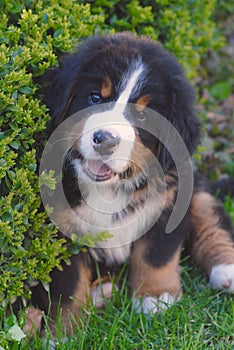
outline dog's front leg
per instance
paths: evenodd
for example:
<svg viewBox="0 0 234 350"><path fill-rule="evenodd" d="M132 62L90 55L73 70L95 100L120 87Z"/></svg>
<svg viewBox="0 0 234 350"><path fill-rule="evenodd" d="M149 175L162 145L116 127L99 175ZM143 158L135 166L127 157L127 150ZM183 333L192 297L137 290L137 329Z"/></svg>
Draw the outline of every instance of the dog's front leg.
<svg viewBox="0 0 234 350"><path fill-rule="evenodd" d="M56 338L57 328L55 322L58 317L61 317L61 325L68 335L70 334L73 327L79 320L82 315L82 310L86 305L90 297L90 293L92 276L92 267L90 258L88 254L81 252L77 255L72 256L70 265L63 263L63 270L62 271L55 269L52 271L51 276L50 290L49 295L40 283L32 289L31 304L38 309L29 309L30 313L30 316L27 323L27 327L30 331L37 320L37 314L34 310L42 310L54 320L49 323L49 328Z"/></svg>
<svg viewBox="0 0 234 350"><path fill-rule="evenodd" d="M50 286L51 310L51 315L53 319L56 319L60 313L62 326L66 329L67 334L71 333L72 328L77 322L79 325L79 320L82 315L82 311L85 307L90 298L90 294L92 275L92 270L90 265L87 261L86 253L80 252L79 254L71 257L71 265L64 265L63 271L54 270L52 274L52 281Z"/></svg>
<svg viewBox="0 0 234 350"><path fill-rule="evenodd" d="M179 262L181 250L181 246L177 247L174 253L168 261L163 265L150 262L151 261L145 257L147 256L148 244L142 240L139 240L135 245L131 258L130 265L130 276L131 292L134 297L134 305L138 312L142 312L146 314L153 314L168 308L170 306L177 300L181 299L182 293L180 278L180 271Z"/></svg>

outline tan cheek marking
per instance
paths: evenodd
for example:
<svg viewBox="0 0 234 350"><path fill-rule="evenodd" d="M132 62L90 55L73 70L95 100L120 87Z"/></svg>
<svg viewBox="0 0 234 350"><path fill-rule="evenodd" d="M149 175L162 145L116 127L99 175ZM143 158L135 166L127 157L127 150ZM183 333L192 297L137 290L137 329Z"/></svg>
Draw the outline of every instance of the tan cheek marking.
<svg viewBox="0 0 234 350"><path fill-rule="evenodd" d="M131 258L130 265L130 274L131 294L135 291L137 296L154 296L159 297L162 293L167 292L174 296L178 298L182 296L182 293L180 279L180 270L179 263L181 248L179 248L172 258L165 266L161 267L155 268L147 264L143 259L144 252L146 248L143 242L139 240L135 247Z"/></svg>
<svg viewBox="0 0 234 350"><path fill-rule="evenodd" d="M112 88L112 84L109 78L107 78L103 81L101 89L101 94L103 98L107 98L111 96Z"/></svg>
<svg viewBox="0 0 234 350"><path fill-rule="evenodd" d="M175 198L177 193L177 189L176 187L172 187L172 188L168 190L166 194L166 198L165 207L168 208L173 206Z"/></svg>
<svg viewBox="0 0 234 350"><path fill-rule="evenodd" d="M131 204L134 206L138 206L138 205L142 203L140 202L144 202L146 201L149 194L148 193L148 188L147 186L142 189L135 191L132 196Z"/></svg>
<svg viewBox="0 0 234 350"><path fill-rule="evenodd" d="M158 195L158 203L163 202L164 198L164 196L166 196L165 201L164 208L168 208L173 206L174 200L176 196L176 187L173 187L165 193L159 194ZM131 202L134 206L136 206L142 202L145 202L147 199L149 195L148 191L148 187L147 186L142 189L135 191L133 194Z"/></svg>
<svg viewBox="0 0 234 350"><path fill-rule="evenodd" d="M152 159L152 155L154 157L150 151L142 144L140 139L138 135L136 135L136 141L135 141L133 150L132 150L130 159L131 159L133 165L132 166L134 168L134 172L133 176L140 173L144 167L144 164L148 163L153 160ZM166 192L165 205L165 207L168 207L172 206L177 192L176 193L177 187L175 186L171 188ZM148 194L148 189L147 187L145 188L137 191L133 194L133 198L132 202L138 204L142 199L143 201L147 198ZM165 181L170 184L170 181L174 181L174 178L169 175L165 175ZM162 181L159 176L158 178L158 182ZM162 193L162 197L164 197L165 193ZM131 166L131 165L131 161L129 165ZM162 185L163 187L163 182Z"/></svg>
<svg viewBox="0 0 234 350"><path fill-rule="evenodd" d="M136 135L134 144L130 157L130 165L129 163L130 167L132 162L134 169L134 173L137 174L141 172L147 162L149 162L152 157L153 156L151 151L144 146L141 141L139 135Z"/></svg>
<svg viewBox="0 0 234 350"><path fill-rule="evenodd" d="M220 227L220 217L215 213L214 209L219 205L214 197L208 193L204 192L201 192L194 195L191 204L191 219L195 232L195 242L192 248L192 254L195 261L208 273L211 271L212 267L218 264L234 264L234 244L229 232Z"/></svg>
<svg viewBox="0 0 234 350"><path fill-rule="evenodd" d="M64 118L65 120L66 115L68 111L72 101L75 95L75 91L71 93L64 108L64 109L61 114L62 118L61 122Z"/></svg>
<svg viewBox="0 0 234 350"><path fill-rule="evenodd" d="M149 103L151 99L150 95L144 95L146 96L142 96L136 101L135 106L136 110L140 112L144 110L145 108Z"/></svg>
<svg viewBox="0 0 234 350"><path fill-rule="evenodd" d="M166 197L165 207L168 208L173 206L174 205L174 201L177 195L177 184L175 184L175 185L167 190ZM169 185L176 180L174 178L172 175L168 174L165 176L166 182Z"/></svg>

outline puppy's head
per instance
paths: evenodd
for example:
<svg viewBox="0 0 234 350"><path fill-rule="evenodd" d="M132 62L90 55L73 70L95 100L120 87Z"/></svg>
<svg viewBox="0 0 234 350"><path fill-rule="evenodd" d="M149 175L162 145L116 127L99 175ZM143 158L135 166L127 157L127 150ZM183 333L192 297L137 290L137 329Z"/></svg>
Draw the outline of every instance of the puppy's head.
<svg viewBox="0 0 234 350"><path fill-rule="evenodd" d="M184 76L182 69L174 58L159 45L150 39L143 37L138 38L129 33L123 33L107 36L95 36L89 39L80 46L77 52L63 60L62 64L55 72L55 76L49 87L46 97L46 102L52 114L51 132L67 118L75 113L80 112L78 119L71 131L72 137L76 136L72 146L69 150L67 159L72 161L82 178L90 182L105 184L124 178L129 178L141 174L141 167L145 161L149 163L156 156L163 170L167 171L175 166L174 162L168 149L159 137L153 137L150 128L158 122L150 111L155 111L171 124L179 133L189 153L192 154L198 142L199 136L199 123L193 111L193 103L194 97L193 90ZM159 126L163 135L170 139L170 131L162 122ZM83 113L89 107L91 112Z"/></svg>

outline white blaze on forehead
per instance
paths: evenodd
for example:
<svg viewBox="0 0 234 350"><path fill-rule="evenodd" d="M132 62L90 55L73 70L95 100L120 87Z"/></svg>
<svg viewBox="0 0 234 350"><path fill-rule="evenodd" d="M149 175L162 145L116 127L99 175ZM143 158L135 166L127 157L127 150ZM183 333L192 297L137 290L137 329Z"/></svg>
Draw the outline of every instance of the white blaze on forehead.
<svg viewBox="0 0 234 350"><path fill-rule="evenodd" d="M121 93L117 101L114 109L118 108L118 111L123 113L125 108L126 103L128 103L130 96L138 90L139 86L139 79L141 75L143 72L144 68L143 64L139 61L134 64L134 66L127 72L128 73L123 75L123 78L121 82L120 88L124 88L124 89Z"/></svg>

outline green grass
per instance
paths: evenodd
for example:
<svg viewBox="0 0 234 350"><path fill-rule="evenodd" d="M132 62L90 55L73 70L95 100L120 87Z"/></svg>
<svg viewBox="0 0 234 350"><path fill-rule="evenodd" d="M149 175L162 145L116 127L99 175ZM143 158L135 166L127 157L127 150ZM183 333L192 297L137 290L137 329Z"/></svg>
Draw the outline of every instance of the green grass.
<svg viewBox="0 0 234 350"><path fill-rule="evenodd" d="M74 331L74 335L69 338L65 337L62 331L62 324L58 320L56 347L57 350L108 349L148 349L178 350L201 349L221 349L225 350L234 348L234 303L233 296L211 290L198 270L184 262L182 275L184 294L183 299L165 312L161 314L157 314L151 319L135 312L128 294L128 289L126 281L121 290L114 293L113 300L109 300L106 305L102 310L98 310L92 307L87 310L81 326L77 327ZM36 335L30 345L27 341L22 341L20 349L30 350L41 349L49 349L49 340L53 338L48 331L42 339Z"/></svg>

